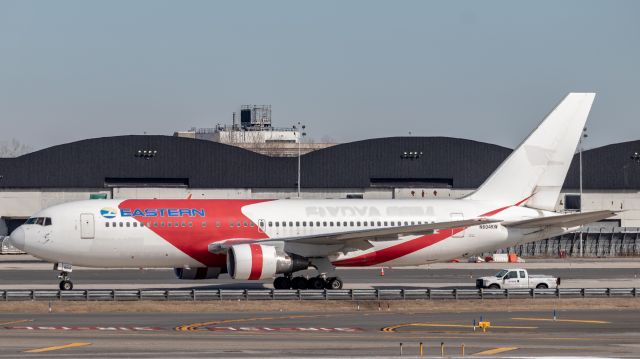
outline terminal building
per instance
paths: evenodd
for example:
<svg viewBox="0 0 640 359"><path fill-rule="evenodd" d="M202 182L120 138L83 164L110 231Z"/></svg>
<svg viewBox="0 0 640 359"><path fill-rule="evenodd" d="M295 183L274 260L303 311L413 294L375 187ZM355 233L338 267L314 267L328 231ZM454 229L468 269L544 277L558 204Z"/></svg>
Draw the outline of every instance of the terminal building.
<svg viewBox="0 0 640 359"><path fill-rule="evenodd" d="M297 198L298 158L266 156L237 146L211 141L172 136L149 136L145 135L96 138L55 146L18 157L0 159L0 236L5 235L35 212L57 203L94 198L185 198L190 195L194 198ZM459 198L477 188L510 153L511 149L491 144L469 140L443 137L391 137L365 140L341 144L307 153L301 156L301 198L377 198L382 199L405 198ZM579 155L575 156L557 204L557 211L586 210L612 209L624 211L608 222L594 224L603 227L640 227L640 141L630 141L583 151L583 198L580 204Z"/></svg>

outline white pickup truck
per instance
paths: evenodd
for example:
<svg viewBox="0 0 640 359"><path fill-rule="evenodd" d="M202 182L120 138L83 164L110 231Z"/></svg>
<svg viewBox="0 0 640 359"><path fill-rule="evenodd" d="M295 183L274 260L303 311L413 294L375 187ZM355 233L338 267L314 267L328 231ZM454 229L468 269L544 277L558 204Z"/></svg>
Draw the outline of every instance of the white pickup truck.
<svg viewBox="0 0 640 359"><path fill-rule="evenodd" d="M560 279L552 276L540 275L529 275L526 269L515 268L517 269L503 269L501 270L493 276L481 277L476 280L476 288L503 289L526 288L535 288L539 289L556 288L560 283Z"/></svg>

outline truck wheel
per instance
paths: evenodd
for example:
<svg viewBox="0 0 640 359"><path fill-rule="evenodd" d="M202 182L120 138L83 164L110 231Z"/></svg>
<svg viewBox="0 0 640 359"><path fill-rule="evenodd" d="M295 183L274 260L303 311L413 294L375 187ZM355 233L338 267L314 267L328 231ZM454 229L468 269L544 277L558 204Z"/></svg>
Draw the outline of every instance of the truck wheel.
<svg viewBox="0 0 640 359"><path fill-rule="evenodd" d="M548 285L543 283L541 283L537 285L536 288L537 289L547 289L548 287Z"/></svg>
<svg viewBox="0 0 640 359"><path fill-rule="evenodd" d="M500 286L499 285L494 283L494 284L489 285L488 288L491 289L500 289Z"/></svg>

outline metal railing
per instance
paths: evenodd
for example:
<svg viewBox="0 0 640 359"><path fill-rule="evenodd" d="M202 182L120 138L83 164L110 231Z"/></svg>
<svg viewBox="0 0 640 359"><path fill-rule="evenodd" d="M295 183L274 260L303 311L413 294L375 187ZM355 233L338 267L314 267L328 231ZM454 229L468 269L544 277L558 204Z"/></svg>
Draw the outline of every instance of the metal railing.
<svg viewBox="0 0 640 359"><path fill-rule="evenodd" d="M335 290L291 290L249 289L242 290L224 289L201 289L135 290L120 289L108 290L73 290L69 291L51 290L0 290L0 301L44 301L48 300L87 301L139 301L143 300L160 301L205 301L238 300L339 300L362 301L397 300L444 300L534 298L570 298L627 297L638 298L639 288L561 288L559 289L357 289Z"/></svg>

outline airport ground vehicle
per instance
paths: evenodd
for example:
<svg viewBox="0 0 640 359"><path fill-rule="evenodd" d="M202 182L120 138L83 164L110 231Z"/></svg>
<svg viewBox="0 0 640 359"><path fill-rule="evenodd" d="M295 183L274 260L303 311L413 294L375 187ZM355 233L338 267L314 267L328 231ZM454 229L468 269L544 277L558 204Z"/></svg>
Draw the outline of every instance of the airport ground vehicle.
<svg viewBox="0 0 640 359"><path fill-rule="evenodd" d="M273 283L276 289L341 288L343 283L335 274L336 266L411 266L443 261L548 238L576 230L579 226L615 215L615 211L565 214L554 212L558 197L594 99L594 93L570 93L486 180L476 191L461 199L363 200L333 199L329 200L290 199L284 200L241 199L150 199L94 200L65 203L42 210L13 232L10 238L15 247L55 264L54 269L60 272L60 289L73 288L69 277L73 266L132 268L171 267L180 279L199 279L216 278L223 272L238 280L257 280L276 277ZM293 274L309 268L317 269L318 276L307 278Z"/></svg>
<svg viewBox="0 0 640 359"><path fill-rule="evenodd" d="M530 275L526 269L518 268L513 268L511 269L503 269L501 270L493 276L489 276L478 278L476 281L476 288L501 289L530 288L544 289L551 288L556 288L560 283L560 278L543 275Z"/></svg>

